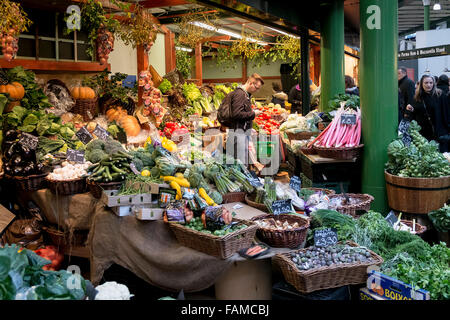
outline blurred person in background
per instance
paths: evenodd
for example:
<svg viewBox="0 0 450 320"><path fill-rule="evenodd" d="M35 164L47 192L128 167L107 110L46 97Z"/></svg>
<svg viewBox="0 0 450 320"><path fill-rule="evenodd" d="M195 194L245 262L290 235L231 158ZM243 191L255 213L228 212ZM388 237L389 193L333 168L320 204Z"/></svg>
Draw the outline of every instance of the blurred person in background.
<svg viewBox="0 0 450 320"><path fill-rule="evenodd" d="M357 86L356 87L354 79L351 76L345 75L345 93L351 95L355 95L359 96L359 90Z"/></svg>

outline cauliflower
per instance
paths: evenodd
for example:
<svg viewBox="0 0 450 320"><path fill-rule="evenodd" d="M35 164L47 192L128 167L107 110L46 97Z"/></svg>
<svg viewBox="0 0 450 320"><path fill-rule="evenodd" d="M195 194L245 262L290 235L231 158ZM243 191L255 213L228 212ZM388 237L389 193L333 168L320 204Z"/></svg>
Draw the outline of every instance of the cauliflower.
<svg viewBox="0 0 450 320"><path fill-rule="evenodd" d="M130 300L131 297L135 295L130 294L128 287L122 284L118 284L115 280L110 282L105 282L104 284L100 285L95 288L98 291L95 297L95 300Z"/></svg>

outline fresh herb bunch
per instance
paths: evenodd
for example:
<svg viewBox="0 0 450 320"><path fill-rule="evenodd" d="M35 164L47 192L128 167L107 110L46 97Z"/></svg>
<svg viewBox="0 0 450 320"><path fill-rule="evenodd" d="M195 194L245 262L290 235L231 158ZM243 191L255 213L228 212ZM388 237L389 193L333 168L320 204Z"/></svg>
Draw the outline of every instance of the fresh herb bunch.
<svg viewBox="0 0 450 320"><path fill-rule="evenodd" d="M123 73L117 72L113 74L105 68L101 73L91 77L83 80L82 84L91 88L96 92L99 98L105 98L111 99L114 101L121 102L127 105L129 97L135 98L135 90L132 88L127 88L122 85L122 81L126 79L128 75Z"/></svg>
<svg viewBox="0 0 450 320"><path fill-rule="evenodd" d="M427 214L436 229L440 232L448 232L450 229L450 206L445 205L441 208L437 210L431 211L431 212Z"/></svg>
<svg viewBox="0 0 450 320"><path fill-rule="evenodd" d="M387 150L388 156L388 162L385 164L385 168L389 173L403 177L416 177L423 178L447 176L450 175L450 167L447 160L439 150L439 145L434 141L428 142L419 132L421 128L414 119L408 128L408 132L412 138L412 143L407 147L403 142L401 137L396 139L390 143Z"/></svg>
<svg viewBox="0 0 450 320"><path fill-rule="evenodd" d="M341 102L345 102L345 108L351 108L355 110L360 107L360 100L359 96L355 95L342 94L338 94L333 97L333 99L329 101L328 106L328 112L339 109L341 106Z"/></svg>

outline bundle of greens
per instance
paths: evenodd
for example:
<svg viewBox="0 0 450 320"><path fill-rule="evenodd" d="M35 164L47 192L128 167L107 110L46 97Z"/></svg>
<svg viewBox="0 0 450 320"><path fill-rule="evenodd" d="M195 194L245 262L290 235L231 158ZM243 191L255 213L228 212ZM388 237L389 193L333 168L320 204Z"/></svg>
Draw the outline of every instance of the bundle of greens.
<svg viewBox="0 0 450 320"><path fill-rule="evenodd" d="M65 270L57 271L44 270L41 268L51 262L39 256L33 251L26 249L21 249L17 245L13 244L9 246L0 247L0 300L80 300L85 298L89 281L79 275L75 275L71 272ZM68 286L74 283L80 284L74 288Z"/></svg>
<svg viewBox="0 0 450 320"><path fill-rule="evenodd" d="M188 104L192 106L195 101L197 101L202 98L202 95L200 91L195 84L196 83L184 83L182 88L183 94L186 99Z"/></svg>
<svg viewBox="0 0 450 320"><path fill-rule="evenodd" d="M160 93L165 94L172 89L172 85L170 81L167 79L163 79L163 80L159 86L158 89L162 92Z"/></svg>
<svg viewBox="0 0 450 320"><path fill-rule="evenodd" d="M341 106L341 102L345 102L344 108L351 108L355 110L360 107L360 100L359 96L355 95L341 94L336 94L333 99L329 101L328 106L328 112L339 109Z"/></svg>
<svg viewBox="0 0 450 320"><path fill-rule="evenodd" d="M421 128L414 119L410 124L408 132L412 139L412 143L408 146L403 143L401 137L396 139L388 145L388 161L385 165L386 171L394 175L405 177L417 177L421 178L430 177L438 177L450 175L450 167L448 162L444 155L439 152L439 145L434 141L428 142L419 132Z"/></svg>
<svg viewBox="0 0 450 320"><path fill-rule="evenodd" d="M440 232L448 232L450 229L450 206L444 205L445 206L437 210L431 211L431 212L427 214L436 229Z"/></svg>
<svg viewBox="0 0 450 320"><path fill-rule="evenodd" d="M351 240L356 226L356 222L355 219L347 215L341 213L334 210L323 209L319 209L312 212L311 215L311 221L310 223L311 227L308 233L307 241L311 246L313 243L314 231L327 228L335 228L337 231L339 241Z"/></svg>

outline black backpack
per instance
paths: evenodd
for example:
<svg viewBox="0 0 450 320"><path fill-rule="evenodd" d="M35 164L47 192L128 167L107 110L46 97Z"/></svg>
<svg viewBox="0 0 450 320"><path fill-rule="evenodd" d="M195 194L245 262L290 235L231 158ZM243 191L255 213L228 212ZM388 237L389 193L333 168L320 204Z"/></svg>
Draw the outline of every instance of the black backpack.
<svg viewBox="0 0 450 320"><path fill-rule="evenodd" d="M222 125L226 127L232 127L234 123L233 118L231 104L232 94L233 96L234 91L233 91L226 95L226 96L220 105L220 106L217 113L217 119L220 123Z"/></svg>

